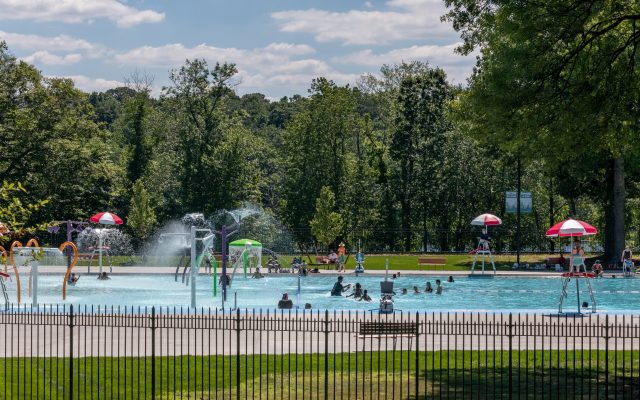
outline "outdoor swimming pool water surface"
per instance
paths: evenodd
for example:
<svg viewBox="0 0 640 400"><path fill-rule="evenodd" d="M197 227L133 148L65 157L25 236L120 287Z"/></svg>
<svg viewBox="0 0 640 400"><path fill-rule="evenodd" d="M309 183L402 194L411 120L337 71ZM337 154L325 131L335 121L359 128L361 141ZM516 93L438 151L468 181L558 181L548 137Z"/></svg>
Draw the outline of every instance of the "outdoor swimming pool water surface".
<svg viewBox="0 0 640 400"><path fill-rule="evenodd" d="M433 311L454 312L477 311L515 311L557 312L562 280L558 277L456 277L453 283L445 282L446 277L406 275L394 280L395 308L405 311ZM174 279L173 275L123 275L112 275L108 281L97 280L95 275L83 275L76 286L68 286L67 300L62 300L62 275L43 275L39 277L38 304L86 304L116 306L167 306L188 307L190 303L190 287ZM288 293L294 304L304 308L304 303L311 303L313 309L346 310L369 310L377 308L380 295L380 282L384 277L369 275L356 277L348 275L344 277L344 283L359 283L368 290L373 300L369 303L345 297L331 297L329 293L337 277L329 275L301 277L300 281L302 290L298 301L297 291L298 277L291 275L278 275L257 279L238 277L229 289L227 308L233 307L234 296L237 295L237 305L242 308L274 308L284 292ZM613 278L591 279L598 312L628 313L640 311L640 278ZM214 298L212 292L212 277L202 275L197 278L197 307L221 307L221 293ZM577 305L575 282L571 281L568 290L568 296L565 300L564 311L576 311ZM442 295L424 293L426 282L430 281L435 288L435 279L441 279L445 288ZM16 281L7 281L10 302L16 303ZM580 281L580 300L591 303L585 281ZM31 303L27 290L27 278L22 276L22 303ZM408 288L409 294L401 295L401 288ZM414 285L423 293L412 294Z"/></svg>

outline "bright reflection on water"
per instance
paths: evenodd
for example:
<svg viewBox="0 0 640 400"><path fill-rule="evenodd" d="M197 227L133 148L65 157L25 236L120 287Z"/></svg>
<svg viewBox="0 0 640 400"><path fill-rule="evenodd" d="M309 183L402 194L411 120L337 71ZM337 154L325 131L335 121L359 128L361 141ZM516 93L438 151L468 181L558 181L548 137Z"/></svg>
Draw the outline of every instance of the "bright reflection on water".
<svg viewBox="0 0 640 400"><path fill-rule="evenodd" d="M407 311L494 311L498 310L556 312L562 283L560 278L521 278L505 277L475 278L459 277L452 283L445 282L445 277L407 276L395 279L395 308ZM67 304L79 304L143 306L188 306L190 302L190 288L179 281L175 283L173 275L112 275L111 280L105 281L97 280L95 275L80 274L81 278L77 285L68 287ZM360 283L370 294L373 299L371 303L357 301L351 298L329 296L329 291L336 280L336 276L309 276L301 278L300 306L310 302L314 309L355 309L366 310L376 308L380 293L381 276L345 276L345 283ZM238 305L243 308L274 308L285 291L297 306L297 277L292 275L280 275L257 280L238 277L229 290L227 307L233 306L234 296L237 292ZM604 278L591 280L599 311L614 312L628 312L640 310L640 278ZM39 277L39 304L62 303L62 275L45 275ZM212 297L212 276L200 276L197 280L198 307L221 307L220 288L216 298ZM428 280L434 285L437 278L442 279L445 289L442 295L428 294L412 294L413 286L417 286L422 293ZM565 301L565 311L575 311L577 303L575 281L569 284L568 297ZM25 272L21 275L22 289L22 302L31 303L27 291L29 274ZM591 302L586 289L586 281L580 280L580 301ZM6 283L11 303L16 301L16 286L13 280ZM401 288L408 288L409 294L400 296Z"/></svg>

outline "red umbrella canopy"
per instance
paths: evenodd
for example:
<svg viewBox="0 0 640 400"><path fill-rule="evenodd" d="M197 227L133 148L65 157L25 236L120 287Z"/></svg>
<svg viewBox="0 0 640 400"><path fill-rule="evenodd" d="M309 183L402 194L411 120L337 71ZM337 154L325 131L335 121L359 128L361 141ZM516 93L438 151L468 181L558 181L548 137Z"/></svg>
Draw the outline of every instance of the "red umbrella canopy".
<svg viewBox="0 0 640 400"><path fill-rule="evenodd" d="M123 220L115 214L107 212L104 212L93 215L90 219L91 222L98 223L106 225L118 225L123 224Z"/></svg>
<svg viewBox="0 0 640 400"><path fill-rule="evenodd" d="M546 237L563 237L580 236L593 235L597 234L597 229L590 225L585 222L573 219L569 219L558 223L551 227L546 233Z"/></svg>
<svg viewBox="0 0 640 400"><path fill-rule="evenodd" d="M493 214L486 213L478 216L471 221L471 225L484 226L492 226L501 225L502 223L501 219Z"/></svg>

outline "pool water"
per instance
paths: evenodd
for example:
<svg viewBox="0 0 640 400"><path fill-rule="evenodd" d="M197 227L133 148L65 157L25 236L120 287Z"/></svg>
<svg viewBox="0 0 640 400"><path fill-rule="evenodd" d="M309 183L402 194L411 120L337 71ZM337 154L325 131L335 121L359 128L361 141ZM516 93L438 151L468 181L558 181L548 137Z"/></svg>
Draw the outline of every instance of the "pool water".
<svg viewBox="0 0 640 400"><path fill-rule="evenodd" d="M479 278L457 277L453 283L445 282L445 277L411 276L407 275L394 280L395 308L407 311L522 311L557 312L562 280L558 277L501 277ZM190 288L179 281L175 282L173 275L112 275L111 279L106 281L97 280L95 275L82 275L76 286L67 286L67 301L62 300L62 275L45 275L39 277L38 304L78 304L144 306L169 306L188 307L190 303ZM227 307L232 307L235 295L240 308L274 308L284 292L288 293L294 304L303 307L305 303L311 303L314 309L345 310L349 309L366 310L377 308L380 295L380 276L345 276L344 283L360 283L369 293L373 300L369 303L343 297L332 297L328 294L337 278L333 275L300 277L301 291L298 299L297 291L298 277L291 275L265 277L259 280L237 277L229 290ZM640 312L640 278L602 278L591 280L599 312ZM221 291L213 298L212 276L197 277L197 307L221 307ZM414 285L423 293L427 280L435 287L435 279L443 280L444 290L442 295L420 293L412 294ZM565 300L565 311L576 311L577 305L575 281L571 281L568 288L568 296ZM22 277L22 303L31 303L27 290L28 285L26 277ZM10 302L16 303L16 286L14 281L7 281ZM590 301L585 280L580 281L580 301ZM409 294L401 295L401 288L408 288Z"/></svg>

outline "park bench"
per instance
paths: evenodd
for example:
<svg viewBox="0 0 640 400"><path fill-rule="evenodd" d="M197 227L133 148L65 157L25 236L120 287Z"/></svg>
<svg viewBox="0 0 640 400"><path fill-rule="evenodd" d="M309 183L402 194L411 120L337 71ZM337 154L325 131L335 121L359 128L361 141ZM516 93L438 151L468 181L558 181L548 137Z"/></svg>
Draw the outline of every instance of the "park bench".
<svg viewBox="0 0 640 400"><path fill-rule="evenodd" d="M443 268L446 264L446 259L444 258L437 258L422 257L418 258L418 265L421 266L443 266Z"/></svg>
<svg viewBox="0 0 640 400"><path fill-rule="evenodd" d="M415 322L394 322L372 321L364 321L360 323L359 338L376 338L380 339L389 337L390 335L393 339L393 347L395 350L397 337L409 337L409 349L411 346L411 340L419 334L418 329L418 324Z"/></svg>

